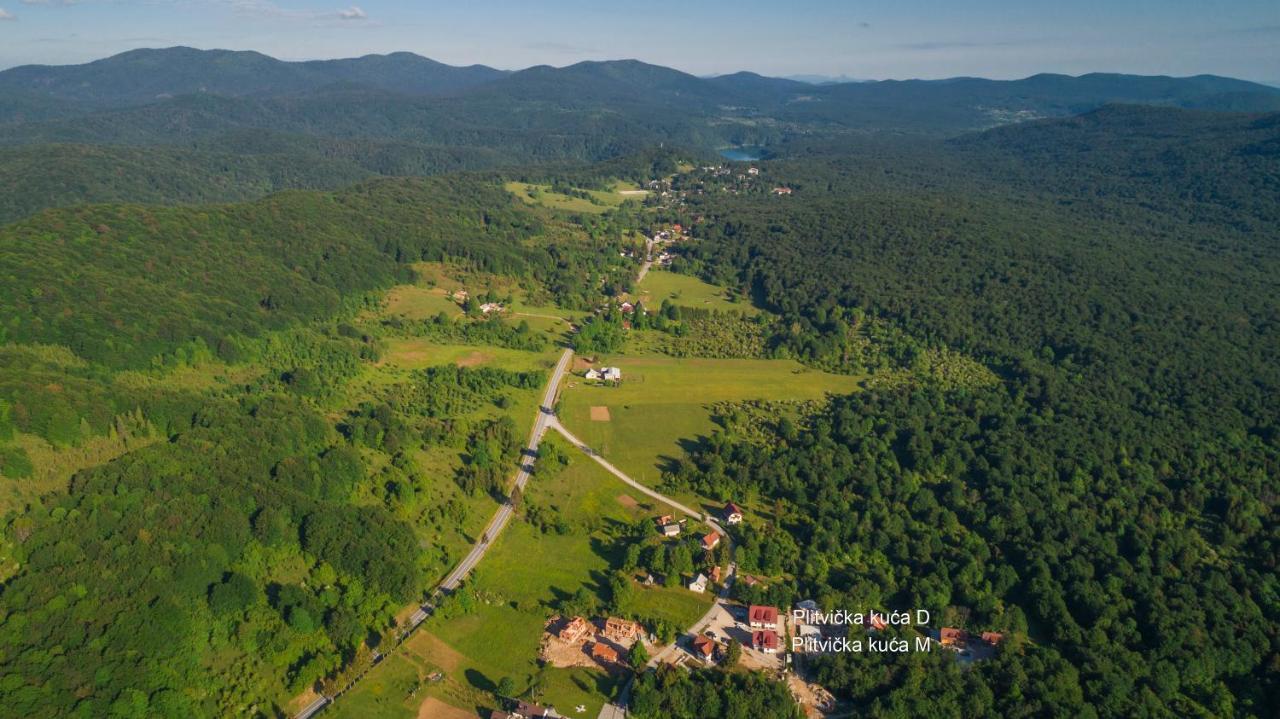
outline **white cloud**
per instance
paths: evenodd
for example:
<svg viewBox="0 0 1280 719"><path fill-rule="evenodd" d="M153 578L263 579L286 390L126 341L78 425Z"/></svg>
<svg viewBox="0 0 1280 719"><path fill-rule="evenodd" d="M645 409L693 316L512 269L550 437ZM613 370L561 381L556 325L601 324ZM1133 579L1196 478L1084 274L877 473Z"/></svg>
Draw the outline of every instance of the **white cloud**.
<svg viewBox="0 0 1280 719"><path fill-rule="evenodd" d="M338 15L343 20L364 20L368 17L366 12L358 6L352 6L347 9L339 11Z"/></svg>
<svg viewBox="0 0 1280 719"><path fill-rule="evenodd" d="M17 19L16 16L7 11L0 7L0 21L13 21Z"/></svg>

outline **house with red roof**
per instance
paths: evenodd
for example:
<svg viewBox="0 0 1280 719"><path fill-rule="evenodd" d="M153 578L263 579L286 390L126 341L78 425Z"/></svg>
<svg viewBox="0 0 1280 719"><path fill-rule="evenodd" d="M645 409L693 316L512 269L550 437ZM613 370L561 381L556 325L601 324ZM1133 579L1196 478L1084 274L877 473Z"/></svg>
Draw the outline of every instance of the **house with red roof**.
<svg viewBox="0 0 1280 719"><path fill-rule="evenodd" d="M753 629L763 629L776 630L778 626L778 619L779 613L776 607L757 605L751 605L748 610L748 618L749 626Z"/></svg>
<svg viewBox="0 0 1280 719"><path fill-rule="evenodd" d="M766 654L776 654L780 647L780 640L778 635L775 631L769 630L760 630L752 633L752 648Z"/></svg>

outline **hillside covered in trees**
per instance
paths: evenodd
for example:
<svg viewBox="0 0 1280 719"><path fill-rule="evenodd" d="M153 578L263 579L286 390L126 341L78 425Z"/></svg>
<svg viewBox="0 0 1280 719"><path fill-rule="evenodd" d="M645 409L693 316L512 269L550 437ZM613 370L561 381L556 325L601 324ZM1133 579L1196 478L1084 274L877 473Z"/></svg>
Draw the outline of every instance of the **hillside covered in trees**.
<svg viewBox="0 0 1280 719"><path fill-rule="evenodd" d="M792 197L693 195L687 212L706 216L688 261L707 278L742 288L783 316L773 350L814 362L839 363L869 317L891 323L915 344L906 359L940 347L977 357L1000 376L997 385L878 387L836 401L805 430L779 428L772 442L740 443L721 433L704 443L668 472L667 483L722 498L758 496L778 507L774 523L804 550L782 556L778 570L797 580L770 597L781 604L811 596L827 607L927 606L973 631L1006 631L1025 639L1005 650L1017 655L957 673L944 671L925 655L894 661L842 655L820 662L820 680L881 716L915 716L922 693L944 714L1012 716L1266 715L1280 700L1277 479L1280 475L1280 418L1271 399L1279 392L1280 228L1274 183L1275 116L1222 116L1117 108L1078 118L1002 128L926 153L885 151L769 165L770 177L796 189Z"/></svg>

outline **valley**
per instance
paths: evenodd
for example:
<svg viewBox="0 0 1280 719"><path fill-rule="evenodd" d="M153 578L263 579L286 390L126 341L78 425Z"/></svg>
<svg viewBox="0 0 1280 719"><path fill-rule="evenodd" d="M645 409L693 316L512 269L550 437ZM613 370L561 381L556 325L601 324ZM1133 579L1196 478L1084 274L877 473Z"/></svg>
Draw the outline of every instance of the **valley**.
<svg viewBox="0 0 1280 719"><path fill-rule="evenodd" d="M1280 288L1280 90L1228 77L1095 74L807 84L746 73L704 77L628 59L509 70L449 66L409 53L293 63L258 53L174 48L130 51L83 65L14 67L0 78L0 716L355 718L567 717L697 719L956 716L1266 716L1280 694L1275 514L1280 460ZM797 618L796 609L815 617L873 616L856 624Z"/></svg>

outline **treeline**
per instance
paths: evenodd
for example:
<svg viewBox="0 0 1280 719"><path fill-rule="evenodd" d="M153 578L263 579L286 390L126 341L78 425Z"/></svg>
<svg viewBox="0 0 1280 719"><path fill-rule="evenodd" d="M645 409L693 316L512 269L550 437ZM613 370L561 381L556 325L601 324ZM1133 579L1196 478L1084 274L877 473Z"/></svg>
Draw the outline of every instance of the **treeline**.
<svg viewBox="0 0 1280 719"><path fill-rule="evenodd" d="M497 346L513 349L537 352L545 350L548 343L543 336L533 333L527 321L522 321L514 326L503 320L500 313L478 318L455 319L443 311L429 321L413 322L394 317L382 321L385 326L410 336L425 337L445 343Z"/></svg>
<svg viewBox="0 0 1280 719"><path fill-rule="evenodd" d="M744 717L758 717L762 719L799 719L804 715L793 700L785 683L768 680L755 672L730 672L713 669L689 670L663 664L657 671L639 675L635 682L628 708L631 714L647 719L736 719Z"/></svg>

